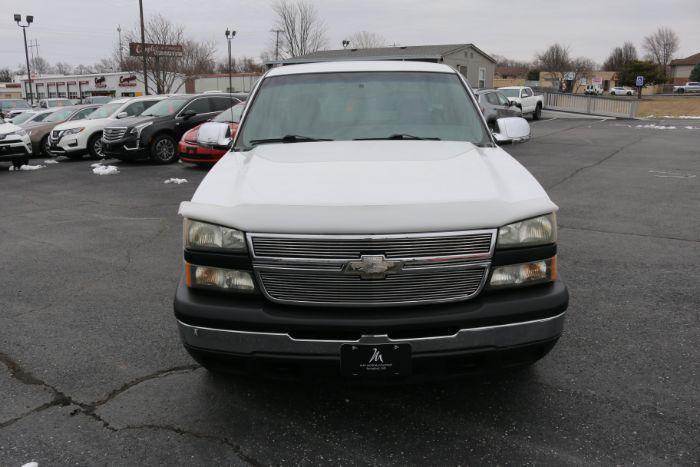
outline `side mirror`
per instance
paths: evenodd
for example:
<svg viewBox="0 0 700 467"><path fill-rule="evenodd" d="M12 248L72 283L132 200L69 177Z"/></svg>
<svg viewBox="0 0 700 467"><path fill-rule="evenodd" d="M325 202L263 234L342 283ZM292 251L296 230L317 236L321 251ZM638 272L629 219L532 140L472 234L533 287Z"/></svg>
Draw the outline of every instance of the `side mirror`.
<svg viewBox="0 0 700 467"><path fill-rule="evenodd" d="M196 115L196 112L193 110L190 109L185 111L180 115L185 119L188 119Z"/></svg>
<svg viewBox="0 0 700 467"><path fill-rule="evenodd" d="M523 142L529 140L531 133L529 123L524 118L518 117L508 117L506 118L500 118L496 120L496 131L494 132L494 136L498 143L508 144L507 143Z"/></svg>
<svg viewBox="0 0 700 467"><path fill-rule="evenodd" d="M197 144L206 147L210 147L220 149L228 149L233 141L231 130L228 124L220 122L208 122L200 125L197 135Z"/></svg>
<svg viewBox="0 0 700 467"><path fill-rule="evenodd" d="M122 119L128 117L128 113L126 112L119 112L116 116L117 119Z"/></svg>

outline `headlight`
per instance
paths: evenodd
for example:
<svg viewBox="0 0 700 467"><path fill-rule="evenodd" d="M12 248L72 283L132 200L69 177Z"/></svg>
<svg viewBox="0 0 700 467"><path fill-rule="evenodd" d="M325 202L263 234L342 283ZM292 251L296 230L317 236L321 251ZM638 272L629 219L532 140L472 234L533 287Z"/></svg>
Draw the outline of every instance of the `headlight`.
<svg viewBox="0 0 700 467"><path fill-rule="evenodd" d="M518 264L494 267L489 284L489 288L500 288L522 286L554 281L557 275L556 264L556 256L552 257L553 258Z"/></svg>
<svg viewBox="0 0 700 467"><path fill-rule="evenodd" d="M206 266L199 266L186 263L186 278L187 286L191 288L212 289L219 289L226 291L244 293L251 293L255 292L255 287L251 272L246 271L225 269Z"/></svg>
<svg viewBox="0 0 700 467"><path fill-rule="evenodd" d="M146 123L140 124L134 127L130 132L130 134L136 135L137 137L138 138L143 130L144 129L149 126L154 122L148 122Z"/></svg>
<svg viewBox="0 0 700 467"><path fill-rule="evenodd" d="M557 234L556 217L554 213L545 215L510 224L500 228L498 234L497 248L509 248L550 244L556 242Z"/></svg>
<svg viewBox="0 0 700 467"><path fill-rule="evenodd" d="M28 134L25 130L21 129L19 129L15 131L6 135L6 137L9 136L17 136L22 137Z"/></svg>
<svg viewBox="0 0 700 467"><path fill-rule="evenodd" d="M63 135L67 135L76 134L82 132L84 129L84 127L79 127L81 128L76 128L65 130L63 131Z"/></svg>
<svg viewBox="0 0 700 467"><path fill-rule="evenodd" d="M185 248L197 249L216 250L226 250L234 252L242 252L247 251L244 233L237 230L217 225L186 219L184 220L184 240Z"/></svg>

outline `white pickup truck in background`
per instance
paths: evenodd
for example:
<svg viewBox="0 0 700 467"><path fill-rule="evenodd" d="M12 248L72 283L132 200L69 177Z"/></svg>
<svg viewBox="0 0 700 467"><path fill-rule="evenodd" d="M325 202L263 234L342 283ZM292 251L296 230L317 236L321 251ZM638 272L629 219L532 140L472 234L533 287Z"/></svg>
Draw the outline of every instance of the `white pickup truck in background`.
<svg viewBox="0 0 700 467"><path fill-rule="evenodd" d="M509 87L498 88L509 100L516 103L521 108L523 116L530 113L535 121L541 119L541 113L543 106L543 96L536 96L530 87L516 86Z"/></svg>
<svg viewBox="0 0 700 467"><path fill-rule="evenodd" d="M674 86L673 88L673 92L675 93L698 92L700 92L700 82L688 82L684 85L680 86Z"/></svg>

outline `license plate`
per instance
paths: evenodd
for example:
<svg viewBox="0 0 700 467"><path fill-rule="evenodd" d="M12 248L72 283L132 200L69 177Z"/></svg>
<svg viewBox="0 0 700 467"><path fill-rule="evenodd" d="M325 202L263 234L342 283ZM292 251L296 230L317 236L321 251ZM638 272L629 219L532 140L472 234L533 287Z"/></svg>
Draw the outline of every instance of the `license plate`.
<svg viewBox="0 0 700 467"><path fill-rule="evenodd" d="M374 345L346 344L341 346L341 372L346 376L368 378L382 378L406 376L411 374L411 348L409 344L382 344Z"/></svg>

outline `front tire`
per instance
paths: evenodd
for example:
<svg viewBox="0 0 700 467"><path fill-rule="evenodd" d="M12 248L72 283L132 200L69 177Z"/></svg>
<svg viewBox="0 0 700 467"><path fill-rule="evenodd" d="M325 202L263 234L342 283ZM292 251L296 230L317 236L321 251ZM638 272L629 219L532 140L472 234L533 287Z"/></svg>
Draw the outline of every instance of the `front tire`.
<svg viewBox="0 0 700 467"><path fill-rule="evenodd" d="M52 157L53 155L50 150L49 135L45 135L42 139L40 143L40 155L42 155L46 157Z"/></svg>
<svg viewBox="0 0 700 467"><path fill-rule="evenodd" d="M88 141L87 146L88 151L91 157L95 159L100 159L104 157L103 152L101 140L102 134L98 133L91 136Z"/></svg>
<svg viewBox="0 0 700 467"><path fill-rule="evenodd" d="M681 88L677 91L679 94L682 94L686 91L682 88Z"/></svg>
<svg viewBox="0 0 700 467"><path fill-rule="evenodd" d="M159 164L170 164L175 162L178 158L175 140L170 136L166 134L157 135L151 145L150 154L150 159Z"/></svg>
<svg viewBox="0 0 700 467"><path fill-rule="evenodd" d="M536 106L536 110L533 113L533 120L540 120L541 116L542 109L542 105L538 103Z"/></svg>

